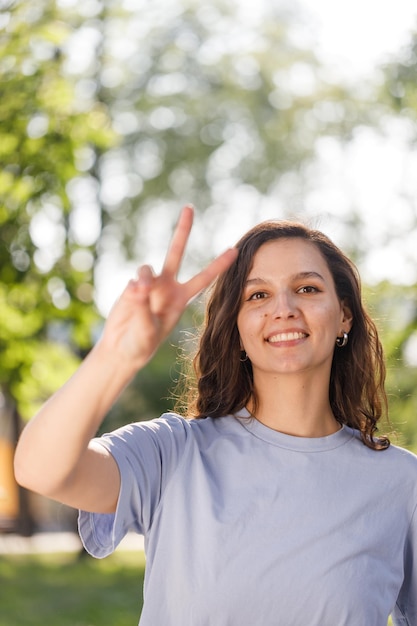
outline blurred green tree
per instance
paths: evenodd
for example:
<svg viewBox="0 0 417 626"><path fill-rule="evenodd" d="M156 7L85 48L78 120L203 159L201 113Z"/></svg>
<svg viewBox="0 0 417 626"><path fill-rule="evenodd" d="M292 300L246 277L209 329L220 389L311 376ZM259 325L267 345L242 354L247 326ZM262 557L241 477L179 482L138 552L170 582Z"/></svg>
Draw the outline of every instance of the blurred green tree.
<svg viewBox="0 0 417 626"><path fill-rule="evenodd" d="M286 9L270 14L257 24L242 22L233 3L216 2L205 5L193 2L154 3L138 2L109 12L106 22L107 35L103 42L101 71L98 75L100 98L108 106L114 125L123 138L120 145L102 155L98 163L103 209L103 227L122 255L139 258L148 247L149 232L158 233L165 237L177 215L177 206L192 201L204 214L198 244L193 250L199 263L213 253L219 227L231 211L232 197L241 190L243 214L246 210L243 196L259 207L266 196L276 203L277 217L301 210L303 194L303 173L314 154L315 141L323 134L336 135L342 140L348 139L355 124L366 115L364 106L342 86L327 80L312 51L297 36L297 21L294 14ZM147 226L158 222L158 229Z"/></svg>
<svg viewBox="0 0 417 626"><path fill-rule="evenodd" d="M387 377L387 385L389 396L391 421L398 432L400 442L417 452L417 391L416 387L417 371L417 285L391 285L385 282L376 288L373 296L374 304L381 321L388 366ZM383 73L378 99L378 123L383 132L395 131L406 138L405 143L409 151L409 160L404 159L404 164L409 163L411 168L415 168L415 149L417 138L417 32L416 29L395 58L381 68ZM409 247L417 230L417 202L415 192L415 178L411 177L410 183L406 184L406 177L401 192L402 200L407 203L412 224L399 225L397 231L398 252L414 265L415 242Z"/></svg>
<svg viewBox="0 0 417 626"><path fill-rule="evenodd" d="M376 321L384 345L387 367L387 376L386 383L389 405L389 424L381 424L381 430L390 434L393 443L403 445L417 452L417 394L415 381L417 376L417 330L416 326L417 308L417 286L394 285L388 282L383 282L379 284L365 289L365 296L372 315Z"/></svg>
<svg viewBox="0 0 417 626"><path fill-rule="evenodd" d="M91 346L93 326L99 318L93 307L93 268L96 255L95 240L83 241L74 224L68 188L76 179L85 176L81 163L84 154L96 155L111 144L115 137L104 105L94 102L88 107L80 107L74 81L63 75L62 68L66 61L64 51L72 31L71 23L64 21L54 3L43 0L35 5L17 1L3 4L1 13L0 50L0 387L7 403L16 404L23 417L29 417L37 405L68 377L79 361L79 353Z"/></svg>
<svg viewBox="0 0 417 626"><path fill-rule="evenodd" d="M67 187L78 177L84 176L83 154L94 155L111 145L114 136L105 107L93 102L90 107L79 107L75 82L64 76L65 48L74 26L64 20L53 2L43 1L34 4L17 1L1 2L0 23L0 375L0 442L2 449L0 464L0 526L30 534L32 527L24 492L20 492L18 509L11 477L14 443L20 428L20 417L29 418L39 405L68 378L78 364L82 353L91 346L93 327L100 319L93 306L93 269L95 257L95 241L82 240L74 226Z"/></svg>

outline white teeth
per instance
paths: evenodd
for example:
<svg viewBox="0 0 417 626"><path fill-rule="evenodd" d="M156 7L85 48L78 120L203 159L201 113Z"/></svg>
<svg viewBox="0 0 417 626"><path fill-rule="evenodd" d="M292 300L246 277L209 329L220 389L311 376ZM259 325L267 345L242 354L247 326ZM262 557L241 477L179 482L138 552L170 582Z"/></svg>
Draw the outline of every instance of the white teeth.
<svg viewBox="0 0 417 626"><path fill-rule="evenodd" d="M291 341L303 338L307 336L305 333L299 332L289 332L287 333L282 333L269 337L268 340L270 342L276 342Z"/></svg>

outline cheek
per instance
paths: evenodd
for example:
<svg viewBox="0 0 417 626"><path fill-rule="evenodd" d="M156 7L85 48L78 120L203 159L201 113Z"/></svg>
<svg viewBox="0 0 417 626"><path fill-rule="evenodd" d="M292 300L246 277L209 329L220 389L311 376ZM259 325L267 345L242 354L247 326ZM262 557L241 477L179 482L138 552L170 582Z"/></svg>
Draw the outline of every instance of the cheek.
<svg viewBox="0 0 417 626"><path fill-rule="evenodd" d="M237 325L238 331L240 336L243 337L247 336L248 332L248 328L247 321L244 316L238 316L237 321Z"/></svg>
<svg viewBox="0 0 417 626"><path fill-rule="evenodd" d="M326 325L329 331L334 331L339 332L339 328L343 317L340 307L334 305L330 305L326 307L316 313L321 316L323 321Z"/></svg>
<svg viewBox="0 0 417 626"><path fill-rule="evenodd" d="M241 338L249 338L256 335L260 330L262 326L263 321L267 314L264 311L257 311L245 312L238 315L237 320L237 327Z"/></svg>

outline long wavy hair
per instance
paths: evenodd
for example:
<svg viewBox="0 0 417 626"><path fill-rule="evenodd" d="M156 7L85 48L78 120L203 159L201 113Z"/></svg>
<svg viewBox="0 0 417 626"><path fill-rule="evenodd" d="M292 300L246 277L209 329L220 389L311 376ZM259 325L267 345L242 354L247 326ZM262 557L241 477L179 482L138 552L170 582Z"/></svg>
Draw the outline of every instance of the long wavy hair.
<svg viewBox="0 0 417 626"><path fill-rule="evenodd" d="M384 386L385 378L385 367L383 350L375 324L363 306L361 294L361 282L357 268L347 256L323 233L296 222L284 221L267 221L259 224L246 233L237 243L238 257L225 273L218 278L210 292L203 325L200 331L198 347L192 362L194 385L187 376L188 389L184 392L188 417L200 418L210 416L215 418L234 413L246 406L249 400L256 405L257 400L253 382L252 366L249 360L241 362L241 350L237 319L241 304L244 287L256 252L264 243L278 239L299 238L314 244L322 254L333 277L338 298L346 303L354 316L347 346L334 350L329 387L329 398L332 411L338 421L360 431L364 445L376 450L386 449L390 443L387 437L376 437L378 420L387 412L387 399Z"/></svg>

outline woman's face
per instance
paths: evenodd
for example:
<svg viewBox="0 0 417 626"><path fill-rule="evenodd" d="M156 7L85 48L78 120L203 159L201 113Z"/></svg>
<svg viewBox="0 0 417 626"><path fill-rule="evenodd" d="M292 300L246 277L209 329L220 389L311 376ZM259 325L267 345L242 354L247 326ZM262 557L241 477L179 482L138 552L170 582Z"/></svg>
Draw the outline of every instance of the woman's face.
<svg viewBox="0 0 417 626"><path fill-rule="evenodd" d="M351 311L338 299L332 275L322 254L315 245L300 238L288 238L267 242L260 247L254 256L252 267L247 278L237 322L242 347L246 352L252 364L255 387L260 376L276 376L292 374L316 373L329 379L336 337L350 330L352 322Z"/></svg>

